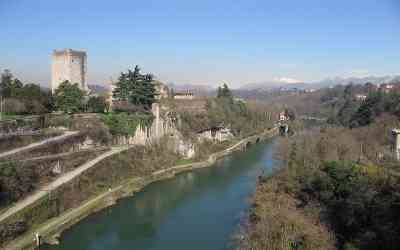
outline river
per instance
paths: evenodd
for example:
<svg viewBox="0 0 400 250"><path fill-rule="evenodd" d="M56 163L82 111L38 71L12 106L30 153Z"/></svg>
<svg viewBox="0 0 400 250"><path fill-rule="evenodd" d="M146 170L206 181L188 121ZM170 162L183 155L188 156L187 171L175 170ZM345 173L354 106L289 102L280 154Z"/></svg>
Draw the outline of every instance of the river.
<svg viewBox="0 0 400 250"><path fill-rule="evenodd" d="M276 147L276 140L272 139L252 146L243 152L237 152L216 163L216 166L179 174L174 178L151 184L132 197L121 200L116 205L94 214L88 217L62 234L61 243L57 246L43 246L39 249L54 250L154 250L177 250L181 249L188 250L213 250L228 249L232 248L232 235L236 232L241 221L246 215L250 206L248 199L254 193L257 177L263 172L271 172L276 163L273 158L273 154Z"/></svg>

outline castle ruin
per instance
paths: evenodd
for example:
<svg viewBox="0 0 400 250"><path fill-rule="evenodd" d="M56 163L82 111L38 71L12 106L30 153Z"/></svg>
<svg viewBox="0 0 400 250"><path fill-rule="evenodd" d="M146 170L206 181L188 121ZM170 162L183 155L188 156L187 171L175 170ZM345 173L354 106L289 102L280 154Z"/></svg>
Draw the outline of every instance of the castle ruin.
<svg viewBox="0 0 400 250"><path fill-rule="evenodd" d="M64 50L54 50L52 56L52 74L51 89L53 93L58 88L59 84L63 82L68 80L69 82L75 84L76 82L81 90L88 91L86 80L87 55L85 51L78 51L70 49L66 49Z"/></svg>

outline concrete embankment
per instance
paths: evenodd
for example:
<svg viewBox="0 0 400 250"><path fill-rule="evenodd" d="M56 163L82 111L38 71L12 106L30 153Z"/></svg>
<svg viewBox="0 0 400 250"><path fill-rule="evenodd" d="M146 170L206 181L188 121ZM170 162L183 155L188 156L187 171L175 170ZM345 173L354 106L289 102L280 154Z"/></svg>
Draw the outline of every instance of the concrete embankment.
<svg viewBox="0 0 400 250"><path fill-rule="evenodd" d="M65 230L89 215L116 203L118 199L130 196L139 191L149 184L161 180L175 176L177 174L199 168L209 167L215 163L220 158L231 153L236 150L244 149L250 144L256 143L277 134L278 130L274 128L259 135L255 135L242 140L229 148L211 155L205 161L176 166L166 169L156 171L151 174L146 176L127 179L121 181L117 184L101 193L91 197L82 202L78 207L66 210L51 219L44 222L39 225L32 228L28 231L8 244L4 249L34 249L33 238L35 232L39 232L45 242L53 244L58 242L59 235ZM81 178L89 178L86 175ZM66 194L60 197L65 198ZM113 171L109 169L107 171ZM92 176L90 178L96 178Z"/></svg>

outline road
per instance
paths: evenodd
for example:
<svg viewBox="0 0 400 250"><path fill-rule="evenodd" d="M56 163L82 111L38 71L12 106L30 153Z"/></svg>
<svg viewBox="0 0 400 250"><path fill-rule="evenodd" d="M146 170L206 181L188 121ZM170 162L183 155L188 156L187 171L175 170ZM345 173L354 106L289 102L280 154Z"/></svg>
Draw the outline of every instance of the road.
<svg viewBox="0 0 400 250"><path fill-rule="evenodd" d="M19 153L44 145L44 144L60 140L62 140L68 137L79 133L79 131L67 131L62 135L50 138L34 143L30 144L26 146L17 148L12 150L1 153L0 154L0 158L4 158L4 157L18 153Z"/></svg>
<svg viewBox="0 0 400 250"><path fill-rule="evenodd" d="M4 213L0 214L0 223L9 217L22 210L28 206L34 203L49 194L51 190L53 190L70 181L81 174L85 171L91 168L104 159L110 156L121 152L126 150L130 148L129 146L123 146L119 147L114 147L110 150L99 156L85 163L79 167L63 175L49 184L41 188L41 190L36 192L22 200L16 203L5 211Z"/></svg>

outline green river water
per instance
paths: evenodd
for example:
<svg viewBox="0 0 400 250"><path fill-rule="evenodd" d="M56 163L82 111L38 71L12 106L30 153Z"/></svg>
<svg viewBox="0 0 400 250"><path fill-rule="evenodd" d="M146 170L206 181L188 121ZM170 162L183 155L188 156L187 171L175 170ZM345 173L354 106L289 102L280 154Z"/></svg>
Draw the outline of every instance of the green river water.
<svg viewBox="0 0 400 250"><path fill-rule="evenodd" d="M232 237L247 214L250 208L249 199L254 192L258 174L271 172L276 163L273 157L276 142L272 139L265 142L254 145L243 152L237 152L225 158L212 167L179 174L174 178L151 184L132 197L121 200L114 206L101 211L88 217L64 233L58 246L43 246L39 249L54 250L156 250L160 249L171 250L209 250L232 249Z"/></svg>

